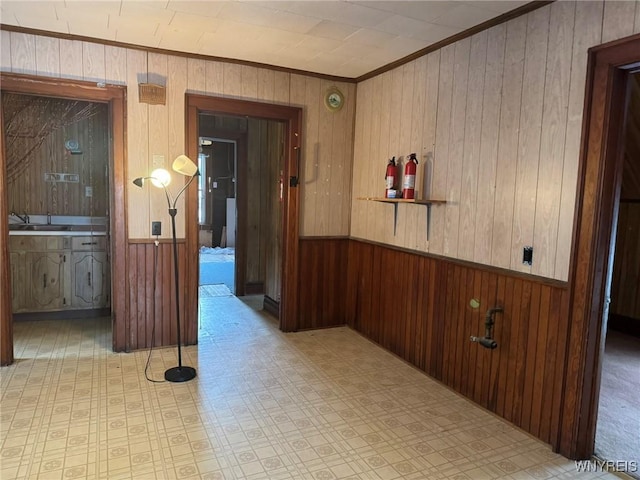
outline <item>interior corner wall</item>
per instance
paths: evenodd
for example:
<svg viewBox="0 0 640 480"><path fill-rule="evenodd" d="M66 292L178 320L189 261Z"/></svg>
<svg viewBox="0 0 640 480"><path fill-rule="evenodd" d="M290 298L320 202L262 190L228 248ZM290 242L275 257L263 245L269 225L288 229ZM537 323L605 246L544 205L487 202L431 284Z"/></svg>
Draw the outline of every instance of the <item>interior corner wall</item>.
<svg viewBox="0 0 640 480"><path fill-rule="evenodd" d="M303 111L301 200L300 236L344 236L349 234L352 148L356 85L352 83L335 82L314 77L237 64L176 56L82 41L72 40L1 30L0 67L1 71L59 78L69 78L127 86L127 172L128 233L130 239L150 239L151 220L159 220L168 225L170 221L163 192L157 189L138 189L129 180L148 174L160 165L170 170L172 159L185 152L185 92L301 107ZM138 101L138 83L160 83L166 85L166 105L151 105ZM324 92L334 85L345 94L346 104L339 112L331 112L324 107ZM178 237L184 237L184 215L176 216ZM177 192L180 179L175 178L169 190ZM182 197L177 205L179 213L185 207ZM165 227L163 236L167 238L171 230Z"/></svg>
<svg viewBox="0 0 640 480"><path fill-rule="evenodd" d="M442 48L402 66L358 84L354 152L354 167L351 236L362 239L564 281L568 279L580 146L588 48L640 32L640 2L608 1L573 2L561 0ZM394 208L387 204L357 198L384 196L383 172L390 157L404 159L413 151L418 154L417 198L446 199L446 205L432 205L428 230L426 206L399 204L397 218L397 232L394 236ZM533 246L533 265L523 265L523 247Z"/></svg>
<svg viewBox="0 0 640 480"><path fill-rule="evenodd" d="M358 84L354 144L354 169L345 317L348 325L469 398L560 450L560 440L571 436L560 426L567 413L566 405L570 339L568 274L573 230L589 48L640 32L640 2L560 0L460 41ZM413 152L418 154L417 198L443 199L447 204L430 206L430 225L426 205L398 204L396 221L392 204L358 199L384 196L383 172L390 157L404 159ZM504 308L494 327L499 347L490 352L469 341L469 336L483 334L483 313L495 305ZM533 246L533 266L522 265L522 250L526 246ZM474 311L471 300L477 299L482 307Z"/></svg>

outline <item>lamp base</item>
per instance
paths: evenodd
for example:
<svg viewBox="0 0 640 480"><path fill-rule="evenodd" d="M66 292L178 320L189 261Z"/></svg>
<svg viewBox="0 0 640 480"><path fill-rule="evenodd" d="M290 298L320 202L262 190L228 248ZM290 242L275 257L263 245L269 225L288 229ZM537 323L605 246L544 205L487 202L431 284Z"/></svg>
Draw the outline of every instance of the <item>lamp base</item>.
<svg viewBox="0 0 640 480"><path fill-rule="evenodd" d="M196 371L193 367L183 366L181 367L177 366L169 369L165 371L165 380L172 382L184 382L189 381L196 377Z"/></svg>

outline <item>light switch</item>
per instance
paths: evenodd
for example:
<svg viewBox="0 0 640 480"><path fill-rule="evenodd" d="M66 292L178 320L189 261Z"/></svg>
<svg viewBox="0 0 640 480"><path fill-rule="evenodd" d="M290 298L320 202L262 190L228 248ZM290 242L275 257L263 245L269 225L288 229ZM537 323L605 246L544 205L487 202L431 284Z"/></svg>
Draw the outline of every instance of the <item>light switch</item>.
<svg viewBox="0 0 640 480"><path fill-rule="evenodd" d="M93 191L92 186L85 186L85 196L88 197L92 197L93 193Z"/></svg>

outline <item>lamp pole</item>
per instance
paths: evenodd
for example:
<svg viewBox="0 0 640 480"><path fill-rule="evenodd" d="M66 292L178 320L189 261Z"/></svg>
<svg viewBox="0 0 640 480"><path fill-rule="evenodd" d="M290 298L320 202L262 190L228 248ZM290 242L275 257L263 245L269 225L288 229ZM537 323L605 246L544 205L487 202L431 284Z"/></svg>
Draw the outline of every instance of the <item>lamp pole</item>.
<svg viewBox="0 0 640 480"><path fill-rule="evenodd" d="M175 218L177 213L176 203L181 195L188 187L195 177L199 175L198 169L188 157L181 155L173 162L173 169L179 173L190 176L189 180L182 188L173 200L166 186L169 181L168 173L163 170L162 172L167 175L167 179L163 180L155 176L145 177L136 178L133 182L137 187L142 187L145 179L151 179L155 186L163 186L168 205L168 212L171 218L173 255L174 263L175 298L176 312L177 338L178 356L178 366L170 368L165 371L165 380L172 382L183 382L191 380L197 376L195 368L182 365L181 341L180 306L179 297L179 267Z"/></svg>
<svg viewBox="0 0 640 480"><path fill-rule="evenodd" d="M175 293L176 314L178 353L178 366L169 369L165 371L165 380L172 382L182 382L192 380L196 375L196 370L191 367L182 365L181 344L180 306L179 301L179 271L176 232L175 217L177 213L174 202L173 208L169 208L168 212L171 218L174 265Z"/></svg>

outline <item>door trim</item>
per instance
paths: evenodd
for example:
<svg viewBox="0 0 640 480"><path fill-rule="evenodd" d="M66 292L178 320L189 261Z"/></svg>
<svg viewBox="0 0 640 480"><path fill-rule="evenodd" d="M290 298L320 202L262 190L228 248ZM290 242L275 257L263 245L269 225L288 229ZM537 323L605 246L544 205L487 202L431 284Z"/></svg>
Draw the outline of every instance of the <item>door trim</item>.
<svg viewBox="0 0 640 480"><path fill-rule="evenodd" d="M567 341L566 369L560 435L557 443L559 452L568 458L590 458L594 451L595 432L605 331L604 304L610 283L615 245L615 234L623 163L622 132L627 100L627 82L629 69L640 62L640 34L589 49L581 147L569 284L570 288L569 323L570 329Z"/></svg>
<svg viewBox="0 0 640 480"><path fill-rule="evenodd" d="M126 119L126 87L114 85L97 86L95 82L7 73L0 73L0 87L3 92L37 95L105 103L109 105L110 129L110 229L112 273L111 277L112 307L112 343L114 351L127 350L130 327L126 304L126 282L113 282L113 279L127 278L126 241L127 237L125 175L126 154L125 143ZM8 365L13 363L13 341L11 291L11 278L8 247L8 225L3 220L0 224L0 236L2 243L0 250L0 282L4 287L0 293L0 365ZM4 122L2 119L0 146L0 185L2 189L0 196L0 218L8 218L6 190L6 164L4 142Z"/></svg>
<svg viewBox="0 0 640 480"><path fill-rule="evenodd" d="M286 179L297 178L299 174L298 153L301 144L302 108L243 100L186 93L185 103L187 112L186 127L186 153L191 158L197 158L199 132L198 117L200 113L249 117L281 121L285 124L285 160L284 175ZM288 179L284 185L283 197L282 264L282 286L280 316L280 329L285 332L294 331L298 328L297 312L298 307L299 203L299 187L290 185ZM186 294L186 308L185 315L187 319L186 334L191 344L197 342L198 293L197 192L195 188L190 188L186 197L186 223L185 228L187 244Z"/></svg>

